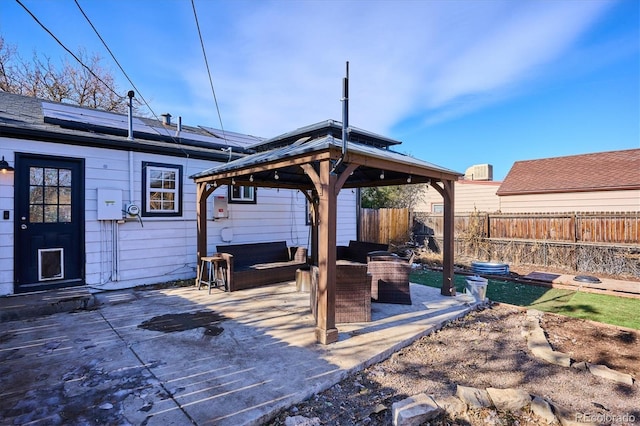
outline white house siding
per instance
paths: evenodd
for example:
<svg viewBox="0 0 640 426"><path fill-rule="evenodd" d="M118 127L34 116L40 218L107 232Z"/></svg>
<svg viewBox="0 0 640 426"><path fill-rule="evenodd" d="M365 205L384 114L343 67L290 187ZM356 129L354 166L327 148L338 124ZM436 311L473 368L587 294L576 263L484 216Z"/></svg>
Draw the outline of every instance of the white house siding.
<svg viewBox="0 0 640 426"><path fill-rule="evenodd" d="M181 217L142 217L142 224L135 218L127 218L123 223L97 220L97 188L121 189L124 203L130 201L129 186L129 151L123 151L4 138L0 138L0 154L13 165L16 152L77 158L85 159L85 246L86 254L85 279L88 286L98 289L116 289L196 277L196 186L188 176L212 167L213 163L209 161L133 152L133 203L142 206L142 162L146 161L183 166L183 208ZM229 204L229 219L213 219L213 195L227 195L226 187L220 186L208 200L208 252L215 252L217 245L221 243L221 229L229 226L233 231L233 243L286 240L289 245L308 246L309 230L305 223L305 197L297 191L259 188L257 192L258 204ZM13 294L14 232L13 173L0 176L0 211L9 210L10 220L0 220L0 295ZM350 191L342 191L339 200L339 239L348 241L356 236L355 195ZM113 227L116 227L119 265L117 277L113 272Z"/></svg>
<svg viewBox="0 0 640 426"><path fill-rule="evenodd" d="M0 173L0 212L9 211L10 215L9 220L5 220L0 215L0 295L13 293L13 275L14 257L13 253L14 233L14 205L13 200L14 190L13 186L14 178L14 173ZM6 160L12 165L14 164L14 156L12 151L7 149L6 142L0 139L0 159L3 154Z"/></svg>
<svg viewBox="0 0 640 426"><path fill-rule="evenodd" d="M500 200L496 193L502 182L490 181L459 181L455 183L454 192L455 202L454 206L455 214L463 214L473 212L474 210L484 212L495 212L500 210ZM444 202L442 196L433 188L429 187L423 200L413 209L418 212L433 212L433 205L438 204L442 205Z"/></svg>
<svg viewBox="0 0 640 426"><path fill-rule="evenodd" d="M340 191L338 198L337 221L336 240L338 245L348 245L349 241L357 239L357 216L355 212L355 207L357 204L357 191L355 190L345 188Z"/></svg>
<svg viewBox="0 0 640 426"><path fill-rule="evenodd" d="M505 213L537 213L590 212L633 212L640 211L640 190L628 190L624 191L600 191L565 193L554 193L519 195L504 195L500 197L501 211Z"/></svg>

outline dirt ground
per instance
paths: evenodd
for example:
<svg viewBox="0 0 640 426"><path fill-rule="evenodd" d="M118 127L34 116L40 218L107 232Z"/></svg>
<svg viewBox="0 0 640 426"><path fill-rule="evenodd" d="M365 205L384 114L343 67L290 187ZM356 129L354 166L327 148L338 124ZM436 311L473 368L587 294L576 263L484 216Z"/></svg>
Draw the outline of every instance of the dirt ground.
<svg viewBox="0 0 640 426"><path fill-rule="evenodd" d="M637 381L631 386L615 383L592 375L586 371L549 364L532 356L522 333L525 322L525 311L508 305L494 305L490 308L472 313L459 320L399 351L386 360L350 376L340 383L279 415L269 425L283 425L288 416L318 417L322 425L392 425L392 403L422 392L445 397L455 394L457 384L476 387L518 388L547 399L575 413L594 415L625 416L640 424L640 387ZM640 332L552 314L545 314L541 323L554 349L569 354L573 360L606 365L616 370L630 374L637 380L640 376ZM540 425L547 424L529 412L504 413L489 409L467 411L467 419L453 419L442 416L430 425Z"/></svg>

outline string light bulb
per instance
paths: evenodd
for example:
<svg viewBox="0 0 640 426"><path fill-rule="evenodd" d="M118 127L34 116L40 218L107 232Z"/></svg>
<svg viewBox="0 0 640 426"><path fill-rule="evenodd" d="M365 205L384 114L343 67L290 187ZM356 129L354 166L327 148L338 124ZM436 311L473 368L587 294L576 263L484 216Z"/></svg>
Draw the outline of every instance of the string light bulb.
<svg viewBox="0 0 640 426"><path fill-rule="evenodd" d="M254 178L252 174L251 173L249 180L251 182L255 181L254 180Z"/></svg>
<svg viewBox="0 0 640 426"><path fill-rule="evenodd" d="M218 186L216 181L214 181L213 184L214 188Z"/></svg>
<svg viewBox="0 0 640 426"><path fill-rule="evenodd" d="M381 180L384 180L385 177L384 170L382 170L379 177L380 177Z"/></svg>
<svg viewBox="0 0 640 426"><path fill-rule="evenodd" d="M235 180L233 177L231 180L231 184L234 185L235 185Z"/></svg>
<svg viewBox="0 0 640 426"><path fill-rule="evenodd" d="M412 181L412 178L410 174L407 178L406 182L409 183L413 182Z"/></svg>
<svg viewBox="0 0 640 426"><path fill-rule="evenodd" d="M275 172L274 178L275 180L279 180L279 177L277 169Z"/></svg>

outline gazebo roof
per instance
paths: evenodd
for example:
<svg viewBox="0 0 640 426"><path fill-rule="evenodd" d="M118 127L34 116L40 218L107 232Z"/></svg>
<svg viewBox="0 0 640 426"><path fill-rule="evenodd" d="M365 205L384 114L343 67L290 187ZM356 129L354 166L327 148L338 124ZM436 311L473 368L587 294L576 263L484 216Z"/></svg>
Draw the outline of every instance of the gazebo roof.
<svg viewBox="0 0 640 426"><path fill-rule="evenodd" d="M261 147L278 147L256 153L227 163L221 164L191 176L196 182L218 179L222 183L233 178L238 185L250 186L312 188L312 183L300 165L309 164L328 158L337 162L342 156L343 142L334 136L336 126L334 121L327 121L323 127L316 125L301 129L264 142ZM457 180L461 173L388 149L390 142L398 142L371 133L349 129L349 136L365 143L349 141L346 146L346 151L343 161L339 162L335 172L340 174L350 162L358 164L358 168L345 180L344 187L372 187L445 180Z"/></svg>

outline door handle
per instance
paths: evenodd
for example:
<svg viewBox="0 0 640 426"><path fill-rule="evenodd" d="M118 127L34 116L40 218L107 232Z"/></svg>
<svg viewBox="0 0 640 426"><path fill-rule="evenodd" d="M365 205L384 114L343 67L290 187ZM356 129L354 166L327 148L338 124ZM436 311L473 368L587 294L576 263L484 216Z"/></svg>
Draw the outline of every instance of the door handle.
<svg viewBox="0 0 640 426"><path fill-rule="evenodd" d="M27 229L27 225L26 224L22 224L21 227L22 230L26 230Z"/></svg>

